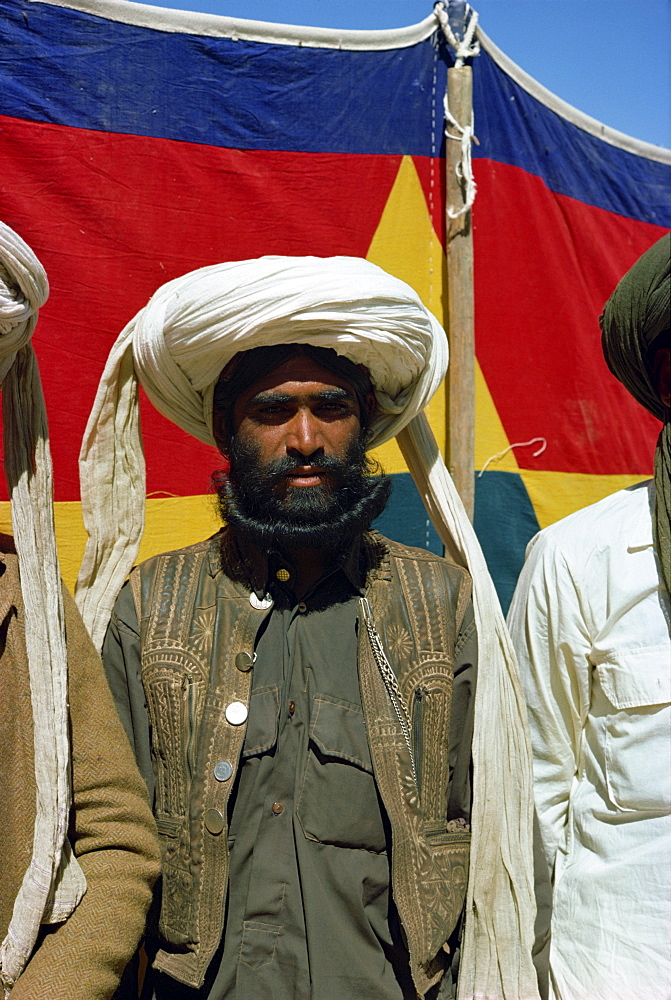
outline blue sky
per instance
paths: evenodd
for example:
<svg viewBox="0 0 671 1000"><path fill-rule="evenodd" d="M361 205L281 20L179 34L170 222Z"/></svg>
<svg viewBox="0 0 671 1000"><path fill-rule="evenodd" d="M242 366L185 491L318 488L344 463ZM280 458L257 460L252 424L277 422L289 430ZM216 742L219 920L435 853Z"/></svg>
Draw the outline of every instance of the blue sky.
<svg viewBox="0 0 671 1000"><path fill-rule="evenodd" d="M671 147L671 0L474 0L483 29L504 52L533 77L564 100L607 125L650 143ZM416 23L431 14L432 0L162 0L154 0L154 5L268 21L341 28L390 28Z"/></svg>

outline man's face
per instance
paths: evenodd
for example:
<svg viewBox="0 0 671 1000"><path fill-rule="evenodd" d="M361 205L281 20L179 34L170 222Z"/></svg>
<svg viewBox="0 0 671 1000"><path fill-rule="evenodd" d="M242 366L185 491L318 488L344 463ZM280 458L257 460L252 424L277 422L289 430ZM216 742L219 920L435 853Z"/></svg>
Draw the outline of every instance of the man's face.
<svg viewBox="0 0 671 1000"><path fill-rule="evenodd" d="M230 471L218 487L221 516L238 534L260 546L280 544L288 548L342 549L352 539L367 528L386 506L392 484L386 475L371 475L376 466L366 458L360 406L356 392L346 379L326 370L307 357L299 355L288 360L238 395L232 412L229 442L218 438L222 452L230 458ZM372 392L365 402L371 412L375 402Z"/></svg>
<svg viewBox="0 0 671 1000"><path fill-rule="evenodd" d="M233 412L233 436L243 451L253 450L262 469L281 461L286 470L273 486L277 499L284 501L297 490L309 490L320 487L322 492L332 487L332 474L322 466L322 458L344 461L361 434L360 409L355 391L344 379L322 368L306 356L298 356L289 360L250 387L237 398Z"/></svg>

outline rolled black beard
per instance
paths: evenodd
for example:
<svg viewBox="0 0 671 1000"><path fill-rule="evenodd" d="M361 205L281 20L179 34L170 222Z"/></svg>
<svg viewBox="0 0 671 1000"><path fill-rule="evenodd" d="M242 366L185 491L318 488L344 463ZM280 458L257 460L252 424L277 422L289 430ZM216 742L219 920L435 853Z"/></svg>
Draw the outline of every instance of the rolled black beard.
<svg viewBox="0 0 671 1000"><path fill-rule="evenodd" d="M354 442L342 460L323 455L309 463L328 473L332 483L313 487L289 487L286 498L279 498L273 487L299 464L295 459L288 457L261 466L256 447L242 444L234 439L230 451L230 468L228 476L215 476L219 510L222 517L233 529L238 538L268 549L277 546L287 549L314 548L327 551L346 548L358 535L367 530L387 505L391 491L391 478L383 473L375 476L366 474L373 466L367 457L361 440Z"/></svg>

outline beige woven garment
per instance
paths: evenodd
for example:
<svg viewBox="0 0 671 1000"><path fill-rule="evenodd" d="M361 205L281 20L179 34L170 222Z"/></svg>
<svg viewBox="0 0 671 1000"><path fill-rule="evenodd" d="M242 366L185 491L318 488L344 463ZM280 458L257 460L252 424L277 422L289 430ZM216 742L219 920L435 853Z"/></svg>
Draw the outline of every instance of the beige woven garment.
<svg viewBox="0 0 671 1000"><path fill-rule="evenodd" d="M377 413L372 423L371 448L397 436L409 468L449 555L473 576L479 653L473 749L474 772L473 833L464 948L459 981L460 1000L526 1000L539 996L531 956L535 908L533 895L531 761L526 716L515 657L484 557L422 411L445 377L448 357L445 332L410 287L363 259L267 257L206 267L162 286L120 335L109 356L82 445L80 467L83 508L89 539L77 586L77 601L96 644L100 647L115 598L136 557L143 528L145 476L137 399L138 379L154 405L173 422L202 441L214 444L211 429L212 392L221 369L238 351L272 344L301 343L330 348L369 369L376 394Z"/></svg>
<svg viewBox="0 0 671 1000"><path fill-rule="evenodd" d="M42 923L60 922L71 913L86 889L85 878L66 840L71 795L70 780L67 698L67 666L61 588L54 532L52 469L44 401L36 359L30 342L39 310L49 294L45 271L31 249L11 229L0 222L0 380L3 408L5 471L11 498L13 530L17 549L25 618L25 632L34 726L34 743L37 802L32 858L16 900L8 932L0 947L0 981L7 997L29 958Z"/></svg>
<svg viewBox="0 0 671 1000"><path fill-rule="evenodd" d="M478 638L478 670L472 750L473 780L472 835L464 937L458 983L458 1000L486 1000L538 998L538 984L531 957L535 911L532 851L532 763L525 704L516 658L499 603L480 545L442 458L426 417L422 413L397 434L397 441L423 501L450 558L469 569L473 580L474 611Z"/></svg>

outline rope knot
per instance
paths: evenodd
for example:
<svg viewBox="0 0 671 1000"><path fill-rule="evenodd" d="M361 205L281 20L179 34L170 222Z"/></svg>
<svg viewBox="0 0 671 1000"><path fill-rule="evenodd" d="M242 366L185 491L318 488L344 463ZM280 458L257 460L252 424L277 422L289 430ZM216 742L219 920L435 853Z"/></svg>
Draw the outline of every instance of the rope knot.
<svg viewBox="0 0 671 1000"><path fill-rule="evenodd" d="M461 125L450 111L447 92L444 99L444 110L446 122L446 139L461 142L461 157L455 168L457 179L464 184L464 205L459 209L449 205L445 213L453 221L471 210L476 196L476 186L472 169L472 142L478 143L472 125ZM466 26L462 38L458 38L449 23L448 8L443 0L434 4L434 13L449 45L455 50L455 69L461 69L465 60L479 54L480 46L475 36L479 15L467 3L458 5L463 9L460 13ZM448 126L456 130L456 135L450 132Z"/></svg>
<svg viewBox="0 0 671 1000"><path fill-rule="evenodd" d="M468 212L472 208L477 192L477 188L472 169L472 142L479 143L471 125L462 126L451 113L448 103L447 92L444 99L444 110L446 122L445 134L447 139L461 142L461 158L456 165L455 170L457 178L465 184L464 203L459 210L450 205L446 210L449 218L456 219ZM458 134L454 135L449 132L448 126L452 126Z"/></svg>
<svg viewBox="0 0 671 1000"><path fill-rule="evenodd" d="M447 42L453 48L455 55L455 68L462 67L466 59L477 56L480 51L479 41L474 37L478 21L478 13L471 8L469 4L465 4L464 19L469 18L462 39L458 38L450 25L447 9L443 0L439 0L434 6L434 11Z"/></svg>

